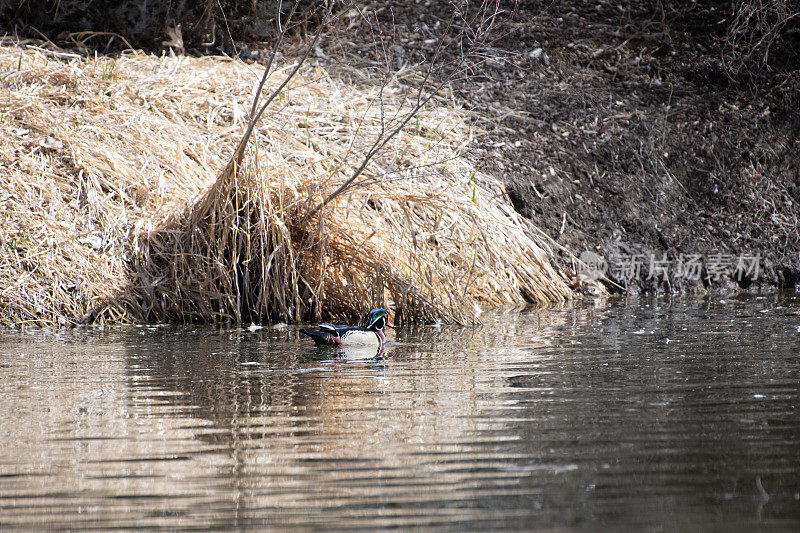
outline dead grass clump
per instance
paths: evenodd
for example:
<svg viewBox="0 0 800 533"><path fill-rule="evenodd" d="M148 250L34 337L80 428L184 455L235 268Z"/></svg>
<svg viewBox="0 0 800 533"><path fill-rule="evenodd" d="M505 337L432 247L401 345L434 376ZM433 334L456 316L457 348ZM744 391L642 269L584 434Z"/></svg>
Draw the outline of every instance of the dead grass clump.
<svg viewBox="0 0 800 533"><path fill-rule="evenodd" d="M526 233L524 223L505 202L485 189L458 177L470 174L439 172L428 178L373 182L332 203L310 221L303 219L319 198L303 190L309 184L289 179L272 180L257 156L251 153L240 172L226 171L201 200L184 214L140 239L137 270L140 277L142 295L134 300L150 303L146 316L160 320L180 319L249 321L261 319L299 321L314 317L354 317L370 306L394 307L403 320L474 321L475 306L519 304L526 300L544 303L566 299L569 293L548 261L548 252Z"/></svg>
<svg viewBox="0 0 800 533"><path fill-rule="evenodd" d="M383 128L397 124L409 107L399 82L380 88L339 82L320 67L304 67L259 123L241 167L225 166L246 124L245 117L261 68L219 58L154 57L132 52L116 58L86 59L33 46L4 44L0 49L0 71L4 72L0 99L0 316L5 326L27 322L77 322L83 320L302 320L314 317L360 315L372 305L394 306L405 319L472 320L475 305L560 301L570 292L549 263L549 250L534 228L515 214L498 185L457 156L470 139L463 113L443 96L431 102L368 166L355 186L314 213L314 209L351 175ZM268 79L266 91L276 87L287 72L280 69Z"/></svg>
<svg viewBox="0 0 800 533"><path fill-rule="evenodd" d="M133 320L129 303L117 300L131 282L132 236L152 221L177 210L211 183L225 160L224 146L234 143L230 104L248 97L246 88L234 99L212 80L216 69L226 61L219 59L196 60L193 75L177 80L171 75L180 65L180 57L162 60L134 52L115 58L88 59L60 50L50 50L36 43L0 41L0 287L0 325L63 324L81 322L95 316L116 321Z"/></svg>

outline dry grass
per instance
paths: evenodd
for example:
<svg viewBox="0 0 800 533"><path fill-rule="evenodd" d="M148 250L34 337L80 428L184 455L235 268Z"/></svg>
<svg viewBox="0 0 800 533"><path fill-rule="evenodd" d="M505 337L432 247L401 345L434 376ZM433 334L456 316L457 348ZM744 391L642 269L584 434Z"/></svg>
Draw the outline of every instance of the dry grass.
<svg viewBox="0 0 800 533"><path fill-rule="evenodd" d="M361 315L371 305L392 305L406 319L472 320L474 305L561 301L571 293L549 262L550 250L535 229L516 215L497 185L457 156L470 137L463 113L443 96L435 100L367 167L360 184L308 219L307 213L350 175L381 128L381 108L376 99L378 89L359 71L349 73L358 85L334 79L322 67L304 67L259 123L241 168L225 167L243 130L261 68L222 58L155 57L133 52L114 58L87 59L27 43L4 43L0 52L0 324L149 320L302 320L321 317ZM384 88L384 118L401 117L406 107L399 84ZM291 64L271 75L266 88L277 86Z"/></svg>

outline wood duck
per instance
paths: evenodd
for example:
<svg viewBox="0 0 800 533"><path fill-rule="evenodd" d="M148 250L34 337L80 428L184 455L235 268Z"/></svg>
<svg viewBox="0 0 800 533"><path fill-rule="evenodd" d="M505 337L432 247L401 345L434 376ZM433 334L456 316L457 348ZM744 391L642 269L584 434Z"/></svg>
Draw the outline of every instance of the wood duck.
<svg viewBox="0 0 800 533"><path fill-rule="evenodd" d="M386 338L382 328L387 327L393 327L389 319L389 312L384 309L373 309L366 316L362 326L356 326L334 325L326 323L318 324L319 330L300 329L300 331L313 339L316 344L326 344L351 346L373 346L381 348L386 344Z"/></svg>

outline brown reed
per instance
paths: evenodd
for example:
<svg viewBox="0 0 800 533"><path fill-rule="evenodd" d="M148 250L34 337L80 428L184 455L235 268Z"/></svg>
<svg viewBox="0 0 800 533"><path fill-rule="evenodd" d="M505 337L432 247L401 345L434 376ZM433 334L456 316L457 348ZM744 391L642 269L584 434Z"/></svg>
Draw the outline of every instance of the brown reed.
<svg viewBox="0 0 800 533"><path fill-rule="evenodd" d="M550 266L550 247L537 230L513 211L499 184L459 156L471 139L466 113L444 94L438 95L370 163L354 185L311 217L306 216L351 175L380 131L409 112L402 78L381 89L370 84L366 72L339 68L335 76L321 66L304 65L256 127L240 166L229 164L243 130L262 67L226 58L157 57L137 52L89 59L35 42L12 42L0 41L0 324L8 326L142 320L211 321L286 321L359 316L370 306L391 306L406 320L473 321L476 306L562 301L572 295L559 273ZM293 64L287 59L266 82L266 91L276 88Z"/></svg>

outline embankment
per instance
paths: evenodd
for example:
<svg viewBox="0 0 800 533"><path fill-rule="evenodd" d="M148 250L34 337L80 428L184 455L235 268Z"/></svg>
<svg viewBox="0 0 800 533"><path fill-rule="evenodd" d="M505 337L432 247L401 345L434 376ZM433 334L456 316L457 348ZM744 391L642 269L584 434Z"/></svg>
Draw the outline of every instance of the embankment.
<svg viewBox="0 0 800 533"><path fill-rule="evenodd" d="M259 123L240 168L226 166L247 124L248 111L263 67L221 57L154 56L130 51L114 57L89 57L33 41L0 45L0 284L0 324L68 324L91 321L292 321L360 316L368 306L393 306L402 320L473 321L477 306L561 301L571 295L563 277L550 266L551 251L546 238L512 209L497 182L479 172L458 154L471 137L465 114L445 93L436 98L387 145L346 193L325 202L350 176L379 137L400 123L409 109L400 78L385 86L373 86L366 74L352 69L344 76L359 83L336 78L319 66L304 66ZM264 91L274 90L293 64L289 58L270 77Z"/></svg>

